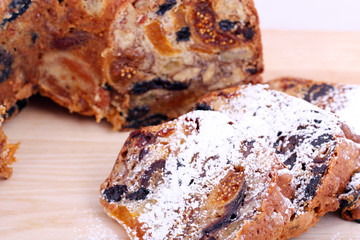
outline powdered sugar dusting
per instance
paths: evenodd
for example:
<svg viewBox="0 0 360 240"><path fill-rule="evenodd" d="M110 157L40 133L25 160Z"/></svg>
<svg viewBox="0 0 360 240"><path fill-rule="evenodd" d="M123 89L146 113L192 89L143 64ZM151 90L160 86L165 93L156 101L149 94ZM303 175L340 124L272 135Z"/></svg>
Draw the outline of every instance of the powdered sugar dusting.
<svg viewBox="0 0 360 240"><path fill-rule="evenodd" d="M149 186L150 193L144 201L132 201L125 199L121 200L121 205L125 205L132 212L139 212L138 222L143 223L142 228L145 232L144 239L183 238L185 232L188 239L199 239L203 233L200 226L211 213L201 208L211 192L230 171L236 171L235 166L242 166L247 187L245 201L249 203L247 209L242 209L241 218L251 217L255 209L259 208L263 199L267 196L269 185L269 171L274 167L275 161L270 152L265 150L258 141L252 141L252 148L246 148L242 142L248 138L247 134L228 117L218 112L210 112L196 111L187 114L168 124L174 126L175 131L170 136L158 138L154 144L148 146L148 155L141 161L150 163L152 159L163 159L164 149L167 149L166 163L164 171L163 180L157 187ZM137 176L144 168L144 164L138 164L134 169ZM129 191L135 190L134 186L129 186ZM184 231L190 226L192 231ZM189 218L190 214L197 217ZM246 151L246 158L243 156Z"/></svg>
<svg viewBox="0 0 360 240"><path fill-rule="evenodd" d="M157 204L150 206L145 205L145 211L139 216L139 221L145 223L144 228L158 229L146 235L145 239L162 239L167 235L172 237L181 236L186 224L181 218L186 211L199 211L202 202L205 201L206 197L213 189L215 184L219 182L235 165L239 165L242 158L238 147L245 136L240 134L240 129L236 129L236 126L229 124L232 120L219 113L214 113L203 115L203 112L194 112L181 117L177 122L177 127L178 131L170 138L170 151L177 153L174 155L170 154L166 162L166 170L177 174L170 174L164 178L164 184L153 192L149 198L156 199ZM246 173L258 180L262 178L261 173L255 176L253 168L257 166L250 162L244 166ZM191 129L199 128L196 134L185 135L183 127ZM201 237L198 232L189 238L197 238ZM265 169L269 169L270 165L263 164ZM185 144L179 143L183 139L187 139ZM259 194L264 189L259 189L255 194ZM199 192L202 192L201 197L197 196ZM248 179L249 183L255 180Z"/></svg>
<svg viewBox="0 0 360 240"><path fill-rule="evenodd" d="M297 98L289 96L283 93L267 89L267 85L256 85L245 87L239 90L239 94L225 100L218 110L233 119L241 126L245 128L253 137L264 136L267 141L269 146L273 148L280 160L286 164L294 177L292 183L296 190L294 202L302 212L303 202L306 197L306 188L309 184L313 176L313 169L317 167L314 163L314 159L318 157L323 158L335 147L333 136L342 136L343 133L340 128L338 119L333 115L326 112L307 102Z"/></svg>
<svg viewBox="0 0 360 240"><path fill-rule="evenodd" d="M360 172L355 174L354 174L350 182L349 181L349 185L346 187L350 190L356 190L360 191Z"/></svg>
<svg viewBox="0 0 360 240"><path fill-rule="evenodd" d="M107 225L100 217L96 216L95 215L95 211L94 209L90 209L88 210L84 210L81 215L82 216L86 216L79 221L79 226L75 226L73 230L76 236L75 240L117 240L119 239L117 234L110 229ZM74 211L79 211L75 209L74 209Z"/></svg>
<svg viewBox="0 0 360 240"><path fill-rule="evenodd" d="M360 134L360 113L359 109L360 99L360 86L352 85L335 85L334 91L330 92L330 94L326 97L328 104L326 104L326 110L333 112L337 115L343 120L351 127L352 127L356 134ZM328 101L330 98L333 101Z"/></svg>

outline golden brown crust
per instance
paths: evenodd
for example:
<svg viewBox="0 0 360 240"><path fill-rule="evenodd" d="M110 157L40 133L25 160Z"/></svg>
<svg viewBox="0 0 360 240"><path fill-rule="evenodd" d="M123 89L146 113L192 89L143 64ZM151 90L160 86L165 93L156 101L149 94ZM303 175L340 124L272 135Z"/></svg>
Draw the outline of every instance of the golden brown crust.
<svg viewBox="0 0 360 240"><path fill-rule="evenodd" d="M19 144L11 144L7 142L7 138L3 132L1 128L1 125L3 120L2 115L5 114L5 108L1 106L0 107L0 176L6 179L10 178L12 174L12 169L10 166L12 163L16 161L16 157L15 159L14 154L15 153L17 149Z"/></svg>
<svg viewBox="0 0 360 240"><path fill-rule="evenodd" d="M359 168L359 161L360 151L358 145L353 142L353 134L349 133L345 134L342 128L343 124L335 117L301 100L265 88L265 86L246 86L221 90L205 96L198 103L198 110L217 110L228 115L235 121L251 131L264 137L269 137L269 145L273 147L278 156L289 169L293 176L298 187L290 197L296 209L303 209L296 213L284 229L282 236L287 237L297 236L316 224L320 217L328 212L337 210L339 206L339 195L343 192L351 177ZM322 149L318 156L314 156L318 149ZM263 126L259 132L256 126ZM292 191L283 193L289 196ZM305 198L298 198L304 194ZM296 171L298 163L300 168ZM313 151L310 155L308 151ZM314 139L310 141L306 139Z"/></svg>
<svg viewBox="0 0 360 240"><path fill-rule="evenodd" d="M117 129L139 127L143 125L150 125L174 118L190 110L197 98L209 91L242 83L261 82L259 74L263 71L262 50L258 16L252 1L228 0L215 1L211 0L150 0L85 1L65 0L34 1L28 0L21 1L7 0L2 6L4 14L1 18L0 40L4 43L0 49L0 55L7 57L8 69L7 76L0 83L0 92L5 93L0 96L0 102L9 110L19 100L25 99L38 92L74 112L89 116L95 116L98 121L105 118Z"/></svg>

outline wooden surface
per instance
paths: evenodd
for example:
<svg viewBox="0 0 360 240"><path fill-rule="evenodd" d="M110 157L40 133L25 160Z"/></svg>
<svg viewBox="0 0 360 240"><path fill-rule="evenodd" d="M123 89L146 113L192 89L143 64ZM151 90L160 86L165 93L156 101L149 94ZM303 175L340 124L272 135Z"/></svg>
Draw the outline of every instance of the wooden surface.
<svg viewBox="0 0 360 240"><path fill-rule="evenodd" d="M30 105L13 120L5 124L4 129L10 141L21 141L21 146L17 153L18 162L14 164L14 173L11 179L0 182L0 239L128 239L121 226L106 216L98 200L98 188L110 172L122 145L129 133L114 132L107 123L96 124L93 119L71 114L47 100L39 97L33 99ZM267 80L276 77L290 75L334 82L355 83L360 84L360 33L330 33L275 31L263 31L263 40L266 71L263 77ZM343 221L333 214L328 214L315 227L296 239L360 239L360 224Z"/></svg>

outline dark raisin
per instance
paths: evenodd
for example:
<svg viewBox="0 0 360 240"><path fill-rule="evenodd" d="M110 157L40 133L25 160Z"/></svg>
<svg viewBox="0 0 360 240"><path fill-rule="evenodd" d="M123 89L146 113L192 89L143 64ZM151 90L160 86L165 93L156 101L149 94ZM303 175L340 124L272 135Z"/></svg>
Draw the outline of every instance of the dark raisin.
<svg viewBox="0 0 360 240"><path fill-rule="evenodd" d="M10 16L9 18L4 18L1 24L2 28L6 23L9 23L15 20L24 13L26 12L26 11L29 7L31 3L31 0L12 0L8 7Z"/></svg>
<svg viewBox="0 0 360 240"><path fill-rule="evenodd" d="M138 191L131 193L126 196L126 199L128 199L132 201L144 200L150 192L148 189L141 187L140 188Z"/></svg>
<svg viewBox="0 0 360 240"><path fill-rule="evenodd" d="M146 149L144 148L140 150L139 157L139 161L140 161L150 152Z"/></svg>
<svg viewBox="0 0 360 240"><path fill-rule="evenodd" d="M18 100L12 107L7 110L5 115L4 118L6 119L10 119L13 115L18 113L22 110L24 109L28 102L28 100L26 99L21 99L23 100Z"/></svg>
<svg viewBox="0 0 360 240"><path fill-rule="evenodd" d="M246 72L248 72L252 75L256 74L257 72L258 74L258 69L256 68L250 68L246 69Z"/></svg>
<svg viewBox="0 0 360 240"><path fill-rule="evenodd" d="M304 100L311 102L317 100L319 97L327 95L328 93L329 92L334 90L334 87L328 84L315 84L309 89L307 93L304 97Z"/></svg>
<svg viewBox="0 0 360 240"><path fill-rule="evenodd" d="M280 136L274 144L274 148L276 149L276 153L283 154L284 154L289 151L292 151L303 142L304 138L303 136L298 135L294 135L287 138L286 136Z"/></svg>
<svg viewBox="0 0 360 240"><path fill-rule="evenodd" d="M340 205L339 209L342 210L350 206L350 203L345 199L341 199L340 201Z"/></svg>
<svg viewBox="0 0 360 240"><path fill-rule="evenodd" d="M0 48L0 83L1 83L7 80L9 77L12 71L13 58L11 54L5 50Z"/></svg>
<svg viewBox="0 0 360 240"><path fill-rule="evenodd" d="M176 0L166 0L166 2L164 4L160 5L157 11L156 10L156 14L162 16L168 11L172 9L176 4Z"/></svg>
<svg viewBox="0 0 360 240"><path fill-rule="evenodd" d="M291 170L294 166L296 162L297 158L297 153L293 153L289 158L284 161L284 164Z"/></svg>
<svg viewBox="0 0 360 240"><path fill-rule="evenodd" d="M157 125L165 121L169 120L169 119L166 115L160 114L153 114L145 118L132 121L129 125L126 126L126 128L139 128L143 126L148 126Z"/></svg>
<svg viewBox="0 0 360 240"><path fill-rule="evenodd" d="M326 171L328 169L328 165L324 164L323 165L314 167L312 170L312 173L315 174L323 175Z"/></svg>
<svg viewBox="0 0 360 240"><path fill-rule="evenodd" d="M225 31L229 31L233 29L236 26L237 22L235 21L233 22L229 20L223 20L219 22L219 26L221 30Z"/></svg>
<svg viewBox="0 0 360 240"><path fill-rule="evenodd" d="M312 178L309 183L306 187L305 192L305 198L307 199L311 198L315 195L318 184L320 183L321 177L317 176L313 178Z"/></svg>
<svg viewBox="0 0 360 240"><path fill-rule="evenodd" d="M248 28L243 31L243 35L246 41L251 40L254 36L255 34L253 28Z"/></svg>
<svg viewBox="0 0 360 240"><path fill-rule="evenodd" d="M151 164L150 168L146 170L143 174L141 178L141 186L145 188L148 186L149 182L150 179L153 173L158 170L163 170L165 167L165 160L158 160Z"/></svg>
<svg viewBox="0 0 360 240"><path fill-rule="evenodd" d="M61 50L68 50L69 48L76 47L80 47L86 44L90 37L89 36L87 32L83 31L78 31L74 32L71 32L65 36L59 37L54 38L52 42L52 46L56 49Z"/></svg>
<svg viewBox="0 0 360 240"><path fill-rule="evenodd" d="M193 184L194 183L194 179L191 179L188 185L189 186Z"/></svg>
<svg viewBox="0 0 360 240"><path fill-rule="evenodd" d="M143 118L149 113L150 109L148 106L144 105L145 106L136 107L132 109L129 109L127 118L125 119L129 122Z"/></svg>
<svg viewBox="0 0 360 240"><path fill-rule="evenodd" d="M115 185L109 188L104 190L103 193L104 196L107 200L109 202L111 201L118 202L122 199L122 195L127 193L127 186L125 185Z"/></svg>
<svg viewBox="0 0 360 240"><path fill-rule="evenodd" d="M319 120L315 119L314 121L316 124L320 124L322 121L323 120Z"/></svg>
<svg viewBox="0 0 360 240"><path fill-rule="evenodd" d="M149 144L151 144L155 143L157 136L149 132L140 132L140 133L137 137L136 147L143 147Z"/></svg>
<svg viewBox="0 0 360 240"><path fill-rule="evenodd" d="M206 104L208 103L200 103L196 105L195 110L199 110L208 111L212 110L210 106L208 105Z"/></svg>
<svg viewBox="0 0 360 240"><path fill-rule="evenodd" d="M106 84L102 85L102 88L107 91L112 92L113 90L113 89L108 83L104 83Z"/></svg>
<svg viewBox="0 0 360 240"><path fill-rule="evenodd" d="M176 82L171 82L160 78L156 78L152 80L147 82L142 82L134 84L133 88L132 88L131 92L136 95L140 95L154 89L163 89L172 91L183 90L187 89L189 85L184 83L175 81Z"/></svg>
<svg viewBox="0 0 360 240"><path fill-rule="evenodd" d="M181 163L179 159L177 159L177 170L181 167L185 167L185 165ZM183 160L182 159L182 161L183 161Z"/></svg>
<svg viewBox="0 0 360 240"><path fill-rule="evenodd" d="M64 0L59 0L57 1L61 4L63 1Z"/></svg>
<svg viewBox="0 0 360 240"><path fill-rule="evenodd" d="M37 33L31 33L31 41L34 45L35 44L39 36Z"/></svg>
<svg viewBox="0 0 360 240"><path fill-rule="evenodd" d="M203 235L201 239L209 239L211 238L210 234L218 230L227 226L232 222L236 221L238 218L237 212L239 208L243 205L246 194L245 193L246 188L246 184L247 183L243 182L242 186L235 199L230 203L225 206L226 211L223 217L222 217L213 224L205 229L203 232Z"/></svg>
<svg viewBox="0 0 360 240"><path fill-rule="evenodd" d="M196 118L195 121L196 127L196 131L199 132L200 126L199 118Z"/></svg>
<svg viewBox="0 0 360 240"><path fill-rule="evenodd" d="M317 147L332 140L333 138L334 137L330 134L323 134L318 137L318 138L313 140L312 142L311 140L311 145L315 147Z"/></svg>
<svg viewBox="0 0 360 240"><path fill-rule="evenodd" d="M251 27L249 23L247 23L245 27L238 27L238 28L235 32L236 35L243 35L243 36L245 40L245 41L249 41L249 40L253 39L253 38L255 34L255 33L252 26Z"/></svg>
<svg viewBox="0 0 360 240"><path fill-rule="evenodd" d="M191 34L190 29L190 27L188 26L186 26L182 28L177 32L176 33L176 37L177 35L176 40L178 42L189 41L190 39Z"/></svg>

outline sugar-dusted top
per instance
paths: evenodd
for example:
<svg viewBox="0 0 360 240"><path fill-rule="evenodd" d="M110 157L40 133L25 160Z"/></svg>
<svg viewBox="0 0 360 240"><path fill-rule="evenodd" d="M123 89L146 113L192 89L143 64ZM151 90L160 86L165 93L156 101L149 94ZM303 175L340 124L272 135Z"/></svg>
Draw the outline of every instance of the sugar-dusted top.
<svg viewBox="0 0 360 240"><path fill-rule="evenodd" d="M245 177L246 189L244 202L247 206L237 220L242 221L259 208L263 199L267 196L270 182L269 173L277 163L272 152L266 149L257 141L250 141L247 133L231 119L225 115L218 112L193 111L169 123L161 125L161 131L172 131L170 135L163 137L158 137L154 143L146 146L144 151L149 152L133 169L131 175L141 175L144 169L148 169L157 160L164 158L164 151L166 151L165 165L162 174L162 180L157 184L150 184L148 188L149 193L145 199L140 201L134 201L124 198L117 204L125 205L130 212L138 212L138 221L143 224L142 228L145 233L144 239L164 239L168 237L173 238L184 236L184 229L192 225L192 231L186 232L186 239L200 239L204 231L199 228L199 224L205 224L205 215L210 215L202 209L210 194L220 183L230 171L242 171ZM129 192L134 191L138 188L140 184L132 182L129 188ZM118 184L128 183L130 176L126 179L122 179ZM211 223L216 218L207 220Z"/></svg>
<svg viewBox="0 0 360 240"><path fill-rule="evenodd" d="M353 129L356 134L360 134L360 112L359 108L360 100L360 86L354 85L342 85L338 84L340 85L335 85L335 88L327 95L325 97L324 101L329 104L325 104L325 109L329 111L333 112L337 115L349 125Z"/></svg>
<svg viewBox="0 0 360 240"><path fill-rule="evenodd" d="M237 89L237 93L231 94L224 98L218 110L236 121L240 126L248 131L253 137L264 136L264 138L279 158L288 168L294 177L292 183L295 190L295 196L293 203L299 207L299 212L302 211L306 201L310 199L314 196L317 185L320 183L322 175L326 173L331 156L336 145L336 140L335 136L344 136L340 126L338 118L334 115L323 110L301 99L296 98L274 90L269 90L266 85L251 85Z"/></svg>

